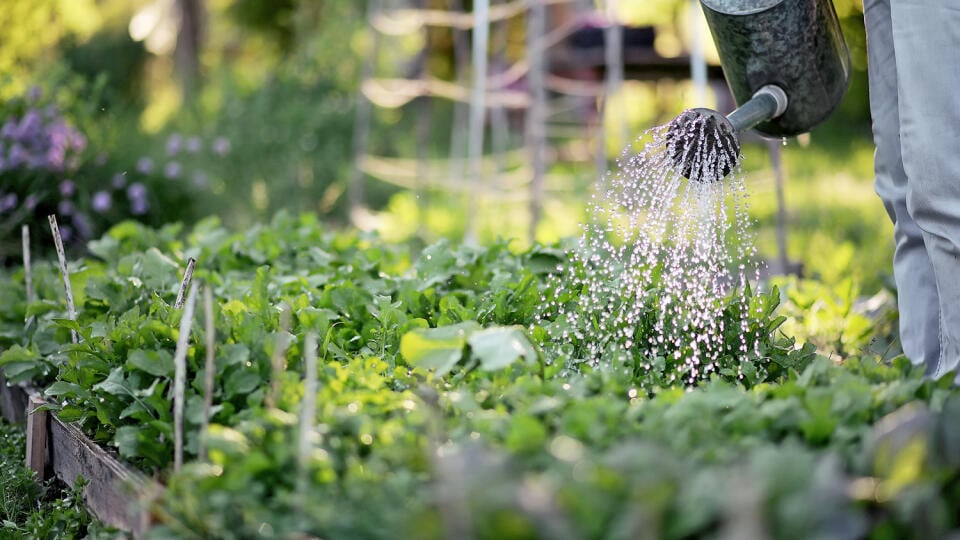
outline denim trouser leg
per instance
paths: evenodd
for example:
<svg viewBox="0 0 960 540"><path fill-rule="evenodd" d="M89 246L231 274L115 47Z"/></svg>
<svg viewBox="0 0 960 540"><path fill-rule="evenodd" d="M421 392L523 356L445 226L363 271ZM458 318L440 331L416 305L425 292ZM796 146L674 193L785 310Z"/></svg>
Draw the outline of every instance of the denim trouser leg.
<svg viewBox="0 0 960 540"><path fill-rule="evenodd" d="M937 377L960 364L960 7L951 0L863 0L867 32L871 109L876 147L876 188L894 224L895 248L894 267L901 321L901 336L905 355Z"/></svg>

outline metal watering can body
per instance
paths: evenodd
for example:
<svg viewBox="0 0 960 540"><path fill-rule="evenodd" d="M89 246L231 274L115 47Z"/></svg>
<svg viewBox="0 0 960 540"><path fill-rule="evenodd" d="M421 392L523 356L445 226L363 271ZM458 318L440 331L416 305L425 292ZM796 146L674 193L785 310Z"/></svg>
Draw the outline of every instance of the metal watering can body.
<svg viewBox="0 0 960 540"><path fill-rule="evenodd" d="M762 89L771 85L781 88L787 97L787 109L774 118L760 122L754 129L765 135L783 137L805 133L828 117L837 107L848 87L850 67L849 52L841 32L838 18L831 0L701 0L701 4L716 45L727 82L738 105L744 105Z"/></svg>

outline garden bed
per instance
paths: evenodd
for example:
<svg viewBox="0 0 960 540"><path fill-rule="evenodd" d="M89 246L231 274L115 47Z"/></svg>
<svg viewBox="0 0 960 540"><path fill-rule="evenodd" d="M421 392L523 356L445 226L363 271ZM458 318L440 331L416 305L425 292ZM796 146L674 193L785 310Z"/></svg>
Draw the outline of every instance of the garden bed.
<svg viewBox="0 0 960 540"><path fill-rule="evenodd" d="M133 533L134 537L141 537L150 525L147 497L158 497L163 489L141 473L130 468L90 439L78 429L42 409L51 404L41 397L38 391L22 384L11 385L0 375L0 408L6 422L26 426L26 462L41 482L53 475L69 488L73 489L81 482L83 498L88 508L103 524Z"/></svg>
<svg viewBox="0 0 960 540"><path fill-rule="evenodd" d="M960 526L952 509L960 505L960 397L947 381L927 381L902 358L887 365L871 357L822 358L778 332L777 291L752 294L749 327L760 343L747 361L754 370L718 376L695 387L666 385L669 364L628 355L584 363L575 328L562 328L541 313L558 266L567 263L563 250L541 246L514 253L505 242L482 248L439 242L413 257L405 246L386 245L369 236L327 231L312 218L280 216L271 223L237 235L208 220L187 231L173 226L157 231L126 222L90 245L93 257L68 264L78 309L74 321L63 305L63 286L56 264L36 264L32 275L38 299L26 303L22 270L14 270L0 286L5 309L0 315L0 364L8 378L41 386L58 426L114 450L128 466L107 466L102 475L154 477L166 488L145 510L157 520L147 537L285 537L297 534L334 538L694 538L758 535L774 538L943 537ZM209 305L199 293L186 298L197 314L175 306L187 260L197 260L194 280L210 287ZM182 416L177 412L178 378L183 381ZM182 440L183 467L177 467L178 440Z"/></svg>

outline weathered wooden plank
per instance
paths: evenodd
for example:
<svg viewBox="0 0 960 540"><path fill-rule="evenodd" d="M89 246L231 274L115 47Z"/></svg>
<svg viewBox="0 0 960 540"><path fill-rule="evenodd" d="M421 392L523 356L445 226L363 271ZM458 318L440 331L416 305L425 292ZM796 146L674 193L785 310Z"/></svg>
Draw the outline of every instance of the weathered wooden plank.
<svg viewBox="0 0 960 540"><path fill-rule="evenodd" d="M29 409L27 415L26 440L26 467L32 469L40 481L44 480L46 476L48 432L48 412L42 408L47 401L38 394L34 394L29 397Z"/></svg>
<svg viewBox="0 0 960 540"><path fill-rule="evenodd" d="M9 385L6 379L0 373L0 409L2 409L2 416L7 422L23 426L26 420L27 403L29 399L27 390L22 385Z"/></svg>
<svg viewBox="0 0 960 540"><path fill-rule="evenodd" d="M87 482L83 492L88 509L104 523L133 533L135 538L142 536L150 525L149 500L164 489L157 483L122 463L90 439L75 426L62 421L52 414L50 420L50 454L51 466L55 474L69 486L73 487L79 477L83 477Z"/></svg>
<svg viewBox="0 0 960 540"><path fill-rule="evenodd" d="M150 502L162 494L163 486L124 464L89 438L78 428L45 411L33 411L34 421L27 429L28 455L39 450L43 440L43 462L38 456L27 465L45 463L45 471L51 473L72 488L81 476L87 481L84 496L87 508L104 523L132 533L135 538L142 537L151 524ZM0 374L0 405L4 418L11 423L26 424L30 408L46 402L35 389L19 385L7 386L5 379ZM28 431L39 421L39 425L45 425L46 438ZM46 423L37 417L37 413L46 413ZM37 398L36 405L30 405L30 396Z"/></svg>

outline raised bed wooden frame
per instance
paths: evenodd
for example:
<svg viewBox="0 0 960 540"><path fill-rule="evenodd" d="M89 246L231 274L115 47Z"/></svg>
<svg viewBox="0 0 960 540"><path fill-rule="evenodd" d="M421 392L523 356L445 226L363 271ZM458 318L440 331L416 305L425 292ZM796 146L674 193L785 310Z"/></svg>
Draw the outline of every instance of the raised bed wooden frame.
<svg viewBox="0 0 960 540"><path fill-rule="evenodd" d="M73 424L65 422L39 407L47 403L38 390L22 385L9 385L0 374L0 406L4 420L27 427L27 465L35 471L41 479L54 475L72 488L81 476L86 482L83 493L86 504L91 513L106 524L131 533L135 539L142 537L151 524L150 502L162 493L163 486L125 464L89 438Z"/></svg>

